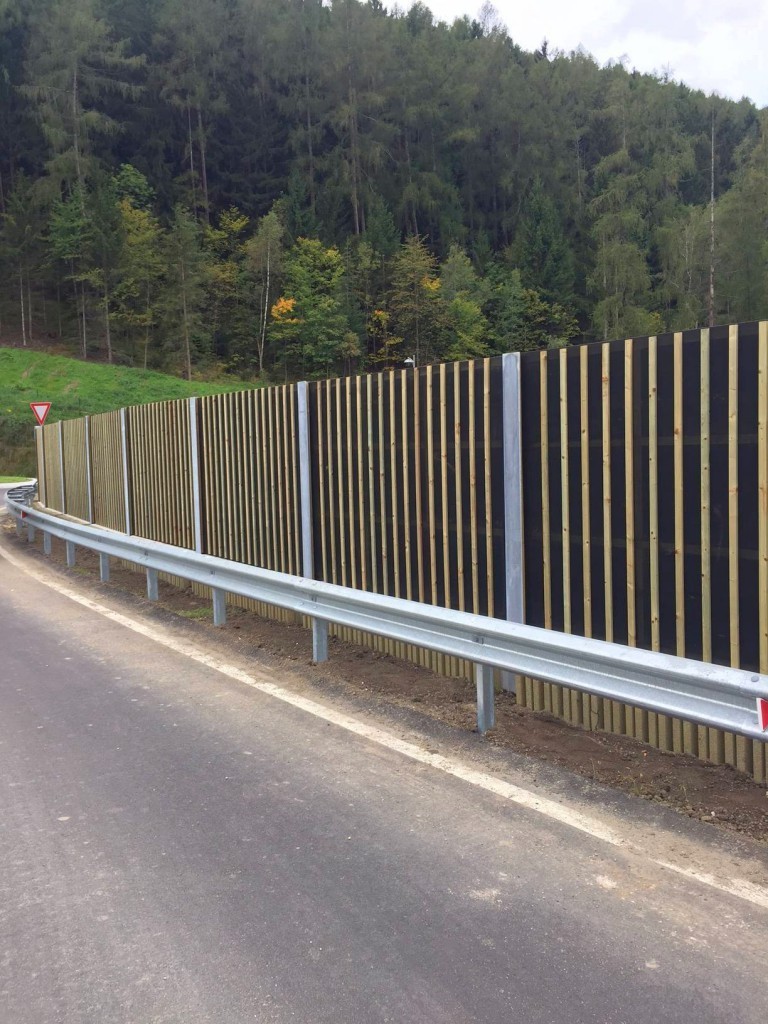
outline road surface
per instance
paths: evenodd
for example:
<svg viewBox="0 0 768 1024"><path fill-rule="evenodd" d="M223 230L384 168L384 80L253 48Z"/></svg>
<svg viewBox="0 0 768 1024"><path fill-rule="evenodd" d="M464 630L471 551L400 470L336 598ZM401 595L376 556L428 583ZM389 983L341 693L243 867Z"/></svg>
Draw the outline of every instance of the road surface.
<svg viewBox="0 0 768 1024"><path fill-rule="evenodd" d="M51 573L54 589L20 568L49 572L14 537L0 538L0 1019L9 1024L358 1024L656 1024L764 1024L768 1005L768 908L662 867L630 844L624 847L469 783L224 675L59 594L62 575ZM693 872L699 855L730 864L730 851L700 843L694 826L680 818L670 833L661 824L653 841L678 853ZM83 588L105 606L115 600L71 576L64 585ZM612 830L633 829L617 810ZM251 665L255 679L268 679L267 666Z"/></svg>

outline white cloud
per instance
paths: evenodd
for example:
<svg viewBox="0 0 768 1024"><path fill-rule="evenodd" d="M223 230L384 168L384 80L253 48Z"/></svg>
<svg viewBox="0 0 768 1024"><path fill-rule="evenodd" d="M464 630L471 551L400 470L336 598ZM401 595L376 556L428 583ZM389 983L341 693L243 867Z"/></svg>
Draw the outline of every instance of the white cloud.
<svg viewBox="0 0 768 1024"><path fill-rule="evenodd" d="M764 48L768 33L768 4L759 0L590 0L588 8L571 0L538 0L534 6L514 0L498 0L494 5L513 39L526 50L536 49L546 37L551 48L571 52L581 45L601 63L626 57L630 67L646 72L670 70L673 77L697 89L737 99L747 96L760 106L768 106L768 74ZM424 0L437 19L449 21L465 14L476 16L483 0Z"/></svg>

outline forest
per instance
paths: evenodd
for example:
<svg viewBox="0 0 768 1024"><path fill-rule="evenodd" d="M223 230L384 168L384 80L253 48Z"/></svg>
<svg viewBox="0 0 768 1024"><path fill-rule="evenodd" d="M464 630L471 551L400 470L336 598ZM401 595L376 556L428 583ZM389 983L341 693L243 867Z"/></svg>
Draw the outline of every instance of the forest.
<svg viewBox="0 0 768 1024"><path fill-rule="evenodd" d="M0 0L0 344L50 346L88 358L194 376L222 373L278 381L469 357L768 317L768 109L697 92L663 74L642 74L619 62L601 67L586 52L523 51L490 4L450 25L437 21L423 2L406 9L370 0Z"/></svg>

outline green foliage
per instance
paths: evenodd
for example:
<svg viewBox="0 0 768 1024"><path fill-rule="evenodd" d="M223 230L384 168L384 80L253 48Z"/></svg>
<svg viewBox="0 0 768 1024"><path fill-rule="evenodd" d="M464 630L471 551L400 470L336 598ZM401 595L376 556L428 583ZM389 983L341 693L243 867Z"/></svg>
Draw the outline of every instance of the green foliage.
<svg viewBox="0 0 768 1024"><path fill-rule="evenodd" d="M82 355L191 373L212 361L235 372L293 376L400 364L407 354L426 361L561 343L570 336L612 338L698 325L708 320L710 270L714 271L714 320L768 317L766 115L747 100L735 103L614 64L602 68L585 53L524 52L487 4L476 18L442 24L419 2L407 11L372 0L152 0L3 0L0 4L0 275L0 328L3 338L26 345L48 336ZM715 256L710 255L710 174L714 176ZM271 314L280 299L294 299L296 316Z"/></svg>
<svg viewBox="0 0 768 1024"><path fill-rule="evenodd" d="M284 375L314 378L331 376L346 361L354 359L359 349L344 312L341 287L344 268L340 251L334 247L326 248L317 240L300 238L285 256L283 294L271 308L271 333L278 347L277 361L283 365Z"/></svg>
<svg viewBox="0 0 768 1024"><path fill-rule="evenodd" d="M52 401L51 421L99 413L129 405L177 399L234 390L250 386L240 381L213 384L196 381L191 383L160 373L84 362L31 350L0 348L0 471L34 473L33 442L34 419L28 404L34 401Z"/></svg>

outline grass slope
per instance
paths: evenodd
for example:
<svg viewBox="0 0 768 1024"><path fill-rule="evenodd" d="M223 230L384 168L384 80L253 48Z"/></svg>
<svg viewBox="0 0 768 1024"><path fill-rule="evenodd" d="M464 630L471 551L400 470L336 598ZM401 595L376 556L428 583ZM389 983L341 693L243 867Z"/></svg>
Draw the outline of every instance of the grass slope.
<svg viewBox="0 0 768 1024"><path fill-rule="evenodd" d="M237 390L251 386L242 382L218 384L187 381L161 373L80 361L75 359L24 349L0 348L0 474L36 474L33 433L35 422L29 403L51 401L49 422L112 410L120 407Z"/></svg>

